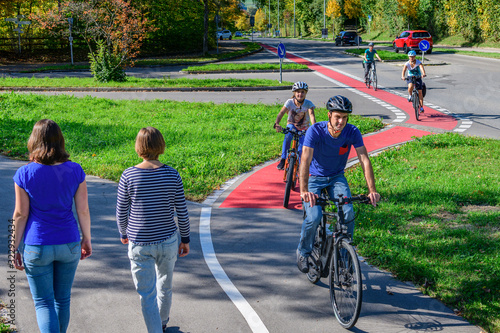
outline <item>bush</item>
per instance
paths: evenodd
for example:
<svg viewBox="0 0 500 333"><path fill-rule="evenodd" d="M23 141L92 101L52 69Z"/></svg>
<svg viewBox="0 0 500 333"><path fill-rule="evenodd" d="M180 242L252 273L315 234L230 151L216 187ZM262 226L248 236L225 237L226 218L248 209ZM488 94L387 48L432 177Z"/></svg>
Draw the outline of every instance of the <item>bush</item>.
<svg viewBox="0 0 500 333"><path fill-rule="evenodd" d="M98 46L98 52L94 57L91 52L89 55L90 65L90 69L95 79L99 82L106 82L113 81L122 82L126 81L126 74L124 69L122 66L121 56L118 54L112 54L106 46L103 41L98 41L97 48Z"/></svg>

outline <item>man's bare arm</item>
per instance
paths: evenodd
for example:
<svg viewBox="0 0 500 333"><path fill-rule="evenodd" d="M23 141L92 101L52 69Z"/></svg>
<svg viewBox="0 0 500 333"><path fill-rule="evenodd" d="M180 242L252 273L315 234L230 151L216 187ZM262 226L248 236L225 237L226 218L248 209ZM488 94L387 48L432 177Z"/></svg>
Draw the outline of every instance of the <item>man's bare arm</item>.
<svg viewBox="0 0 500 333"><path fill-rule="evenodd" d="M308 188L309 174L310 165L312 161L314 149L310 147L303 146L302 151L301 162L299 171L300 179L300 195L302 199L306 202L310 202L311 207L315 205L316 195L310 192L309 192Z"/></svg>
<svg viewBox="0 0 500 333"><path fill-rule="evenodd" d="M375 183L375 179L373 169L366 147L362 146L363 147L356 148L357 155L364 173L365 178L367 185L369 193L368 195L371 201L372 205L376 206L376 203L380 200L380 196L376 189Z"/></svg>

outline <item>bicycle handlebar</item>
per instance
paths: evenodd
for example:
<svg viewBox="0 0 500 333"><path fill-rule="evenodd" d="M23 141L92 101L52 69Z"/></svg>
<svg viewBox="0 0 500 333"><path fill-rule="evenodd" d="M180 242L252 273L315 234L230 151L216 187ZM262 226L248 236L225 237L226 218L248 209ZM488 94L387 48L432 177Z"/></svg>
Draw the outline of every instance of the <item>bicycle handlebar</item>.
<svg viewBox="0 0 500 333"><path fill-rule="evenodd" d="M295 129L291 129L285 128L281 131L283 134L287 134L290 133L294 135L300 136L304 136L306 132L306 130L303 130L299 131Z"/></svg>
<svg viewBox="0 0 500 333"><path fill-rule="evenodd" d="M344 205L353 203L358 201L358 202L366 204L370 204L371 202L368 196L364 195L360 195L351 197L343 197L343 195L339 195L339 199L335 198L331 199L332 198L327 198L323 195L320 196L320 197L316 199L316 203L322 207L324 207L330 203L336 203L340 205Z"/></svg>

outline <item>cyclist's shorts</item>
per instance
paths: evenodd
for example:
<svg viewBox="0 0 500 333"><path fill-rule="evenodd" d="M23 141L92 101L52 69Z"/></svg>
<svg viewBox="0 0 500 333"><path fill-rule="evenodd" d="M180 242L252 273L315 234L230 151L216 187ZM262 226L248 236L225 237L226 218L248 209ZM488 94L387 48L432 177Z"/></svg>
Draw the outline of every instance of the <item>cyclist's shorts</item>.
<svg viewBox="0 0 500 333"><path fill-rule="evenodd" d="M417 90L421 90L423 89L422 86L423 88L423 83L421 78L417 78L416 81L416 86ZM408 84L412 83L412 81L411 77L407 77L406 79L407 83Z"/></svg>

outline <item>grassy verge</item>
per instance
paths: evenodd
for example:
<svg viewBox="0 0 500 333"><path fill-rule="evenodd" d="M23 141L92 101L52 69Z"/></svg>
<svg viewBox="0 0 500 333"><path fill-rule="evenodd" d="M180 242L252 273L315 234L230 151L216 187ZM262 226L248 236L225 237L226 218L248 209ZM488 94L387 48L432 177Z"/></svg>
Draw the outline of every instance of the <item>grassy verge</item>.
<svg viewBox="0 0 500 333"><path fill-rule="evenodd" d="M457 49L439 48L433 48L433 51L436 52L450 53L457 54L473 56L491 58L500 59L500 53L488 52L469 51Z"/></svg>
<svg viewBox="0 0 500 333"><path fill-rule="evenodd" d="M227 180L261 163L277 157L281 151L283 135L275 132L271 127L280 109L281 105L192 103L163 100L146 101L128 100L118 101L92 97L78 98L71 96L50 96L11 93L0 95L0 123L0 151L7 156L26 159L27 150L26 143L35 122L46 117L57 122L62 128L72 160L81 164L86 173L117 181L124 169L140 162L134 150L135 138L139 129L148 126L154 126L163 133L166 141L166 152L159 160L178 169L183 179L188 199L198 201L203 199ZM379 120L352 116L349 121L359 126L363 134L384 127ZM318 120L327 120L326 109L318 109L316 115Z"/></svg>
<svg viewBox="0 0 500 333"><path fill-rule="evenodd" d="M449 46L468 47L477 47L496 48L500 48L500 42L498 41L486 41L478 43L470 42L465 41L462 36L447 36L449 37L442 38L434 41L436 45L437 44L445 45Z"/></svg>
<svg viewBox="0 0 500 333"><path fill-rule="evenodd" d="M222 64L218 63L219 64L211 64L200 66L191 66L184 69L181 71L211 71L215 72L228 71L247 71L270 70L279 70L279 63L266 63L262 64L256 63L226 63ZM282 69L286 70L309 69L306 65L301 64L289 63L282 63Z"/></svg>
<svg viewBox="0 0 500 333"><path fill-rule="evenodd" d="M145 59L141 59L136 62L137 67L138 66L170 65L183 64L189 63L206 62L220 60L224 60L235 57L243 55L257 50L261 48L260 44L253 42L241 42L241 44L245 45L245 48L241 50L231 52L216 54L210 54L203 56L199 56L176 58L167 58Z"/></svg>
<svg viewBox="0 0 500 333"><path fill-rule="evenodd" d="M396 53L391 51L383 50L377 50L377 52L382 60L403 60L407 61L408 60L408 56L406 54L402 53ZM345 50L345 52L358 55L362 55L364 54L366 49L347 49L349 50Z"/></svg>
<svg viewBox="0 0 500 333"><path fill-rule="evenodd" d="M500 182L500 167L497 160L500 155L500 145L498 140L482 139L453 134L443 134L424 137L397 149L390 150L372 159L377 181L377 188L383 199L378 208L374 209L358 206L359 213L355 239L360 253L373 264L393 272L401 281L411 281L419 286L426 293L441 300L465 318L491 332L500 332L500 193L498 189ZM345 174L352 185L351 190L355 193L364 193L366 187L361 168L356 167Z"/></svg>
<svg viewBox="0 0 500 333"><path fill-rule="evenodd" d="M260 48L260 44L249 42L240 42L246 47L242 50L218 54L211 54L203 56L172 57L166 58L138 59L135 64L137 66L150 66L173 65L190 63L207 62L219 60L223 60L237 56L243 55L249 52L255 51ZM21 71L24 73L30 73L57 70L65 70L72 71L70 70L90 69L90 65L52 65L48 66L44 66L37 68Z"/></svg>
<svg viewBox="0 0 500 333"><path fill-rule="evenodd" d="M127 81L123 82L107 82L103 83L95 81L93 78L79 78L75 77L53 78L46 77L42 78L22 78L0 77L0 86L7 87L100 87L132 87L143 88L166 87L247 87L270 86L287 86L293 84L292 82L284 81L280 84L278 80L258 79L198 79L182 78L172 79L165 77L161 79L142 78L132 77L127 77Z"/></svg>

